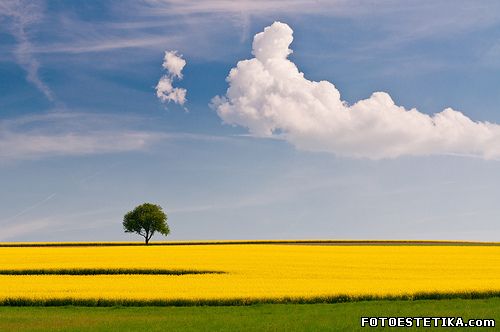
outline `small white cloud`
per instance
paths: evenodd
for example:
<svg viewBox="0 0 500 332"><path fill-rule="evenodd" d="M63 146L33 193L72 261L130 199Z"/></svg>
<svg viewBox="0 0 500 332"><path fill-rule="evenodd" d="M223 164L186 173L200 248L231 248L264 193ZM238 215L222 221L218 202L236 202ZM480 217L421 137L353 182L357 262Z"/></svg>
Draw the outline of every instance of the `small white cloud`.
<svg viewBox="0 0 500 332"><path fill-rule="evenodd" d="M174 88L172 85L172 78L168 76L163 76L159 81L156 87L156 94L159 99L163 102L169 102L171 101L178 104L183 105L186 100L186 93L187 93L186 89L180 88Z"/></svg>
<svg viewBox="0 0 500 332"><path fill-rule="evenodd" d="M173 82L174 78L182 79L182 71L187 62L175 51L166 51L163 64L163 68L167 71L167 74L161 77L156 87L156 95L163 103L173 102L183 106L185 104L187 89L173 87Z"/></svg>
<svg viewBox="0 0 500 332"><path fill-rule="evenodd" d="M412 155L454 154L478 156L488 158L500 158L500 125L487 122L476 122L461 113L450 108L433 115L422 113L415 109L408 110L395 104L390 95L384 92L375 92L368 98L349 105L341 99L340 93L334 85L327 81L309 81L287 57L292 51L288 48L293 39L291 27L283 23L276 22L254 36L252 52L255 58L239 61L236 67L231 70L227 79L229 86L225 96L212 99L212 105L225 123L246 127L252 135L263 137L274 137L277 133L299 149L328 152L343 156L364 157L375 159Z"/></svg>
<svg viewBox="0 0 500 332"><path fill-rule="evenodd" d="M182 71L185 65L186 65L186 61L183 59L181 55L178 55L177 51L167 51L166 50L163 64L163 68L167 70L169 74L173 76L174 77L181 78L182 80Z"/></svg>

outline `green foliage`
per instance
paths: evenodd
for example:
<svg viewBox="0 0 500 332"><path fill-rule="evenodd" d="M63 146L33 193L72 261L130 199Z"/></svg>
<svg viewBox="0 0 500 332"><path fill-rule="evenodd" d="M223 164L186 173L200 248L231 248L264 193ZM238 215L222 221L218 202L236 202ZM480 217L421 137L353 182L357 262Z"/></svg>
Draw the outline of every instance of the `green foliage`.
<svg viewBox="0 0 500 332"><path fill-rule="evenodd" d="M133 275L181 275L204 274L222 274L227 272L222 271L204 270L174 269L148 269L126 268L116 268L112 269L104 268L64 268L62 269L12 269L0 270L0 275Z"/></svg>
<svg viewBox="0 0 500 332"><path fill-rule="evenodd" d="M466 300L482 300L492 298L500 299L500 291L496 290L482 291L444 293L439 292L380 296L368 295L351 296L347 295L319 296L313 297L291 297L269 298L247 298L243 297L237 298L206 299L202 298L182 299L134 299L78 298L66 297L68 298L31 298L21 297L0 299L0 306L64 306L68 305L81 306L151 306L241 306L271 304L285 304L289 305L306 304L330 304L343 303L393 301L402 301L415 302L432 300L441 301L447 301L455 299Z"/></svg>
<svg viewBox="0 0 500 332"><path fill-rule="evenodd" d="M123 225L125 232L136 233L144 237L146 245L148 243L152 236L157 232L167 236L170 231L167 222L167 216L159 205L149 203L145 203L138 206L133 210L125 214L123 221Z"/></svg>

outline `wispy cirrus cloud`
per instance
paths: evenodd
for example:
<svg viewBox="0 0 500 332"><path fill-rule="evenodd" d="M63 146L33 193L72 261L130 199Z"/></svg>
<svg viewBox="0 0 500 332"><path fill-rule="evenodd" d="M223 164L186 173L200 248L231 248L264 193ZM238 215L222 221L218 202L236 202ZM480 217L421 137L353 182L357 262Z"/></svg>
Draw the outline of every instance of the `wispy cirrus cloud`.
<svg viewBox="0 0 500 332"><path fill-rule="evenodd" d="M94 39L86 38L68 43L58 43L33 47L31 52L36 53L45 54L58 53L79 54L88 53L109 52L117 50L139 48L137 49L152 48L159 48L163 45L171 43L175 39L174 37L156 36L136 36L127 38L119 36L109 36L104 38L100 37Z"/></svg>
<svg viewBox="0 0 500 332"><path fill-rule="evenodd" d="M242 0L237 2L230 0L208 1L186 0L145 0L143 5L151 15L186 15L216 13L247 13L252 14L278 12L318 12L322 8L329 7L334 10L341 7L344 8L347 2L343 1L337 1L334 3L324 1L294 0L283 1L281 0Z"/></svg>
<svg viewBox="0 0 500 332"><path fill-rule="evenodd" d="M55 112L45 114L8 119L0 121L0 161L7 161L29 159L38 159L53 156L70 156L138 151L146 149L155 142L165 137L164 133L136 130L131 128L117 117L103 115L63 112Z"/></svg>
<svg viewBox="0 0 500 332"><path fill-rule="evenodd" d="M226 48L216 40L235 32L241 35L240 41L245 41L256 21L262 22L286 17L292 19L308 17L346 19L353 22L364 21L373 33L372 38L361 43L354 41L345 52L351 57L359 58L375 52L388 52L404 43L428 39L451 38L455 35L490 27L500 23L500 3L493 1L476 2L458 1L452 4L448 1L408 1L403 7L397 2L348 1L342 0L333 1L281 0L244 0L235 2L230 0L208 1L184 0L146 0L142 1L124 1L117 4L104 2L107 9L106 18L95 21L81 18L76 11L66 6L51 14L53 21L52 27L45 32L52 37L42 42L33 43L28 40L22 45L28 46L29 52L21 51L24 56L30 55L58 53L71 54L109 52L127 49L181 49L188 54L213 59L215 53L219 55ZM43 12L41 2L37 2L36 10L23 11L23 15L30 13L33 22L38 22ZM311 29L328 29L328 35L332 33L331 27L322 25ZM7 3L29 3L22 0L7 0ZM13 11L2 4L4 13ZM33 23L24 24L24 31ZM31 66L36 69L36 62ZM20 36L27 34L21 31Z"/></svg>
<svg viewBox="0 0 500 332"><path fill-rule="evenodd" d="M48 218L43 218L33 221L34 220L23 222L18 222L14 224L8 224L2 225L3 230L4 230L0 236L0 240L2 241L17 237L24 234L34 233L47 228L60 225L60 223L55 223Z"/></svg>
<svg viewBox="0 0 500 332"><path fill-rule="evenodd" d="M59 232L65 230L86 230L103 226L103 224L112 224L114 220L110 220L109 213L117 212L117 208L106 208L104 209L93 209L81 212L53 213L42 217L38 215L39 211L31 209L26 215L22 214L3 220L0 219L0 225L4 231L0 235L0 240L4 241L7 240L17 239L34 234L40 235L40 233L51 234L56 228ZM54 206L58 206L59 202L55 199L45 199L38 205L43 204ZM82 220L87 220L84 223L80 222ZM15 223L11 223L12 219ZM53 211L58 210L54 208Z"/></svg>
<svg viewBox="0 0 500 332"><path fill-rule="evenodd" d="M0 3L0 18L3 17L4 25L9 32L13 35L17 43L14 50L15 59L21 67L23 67L27 74L26 79L37 87L45 96L49 101L55 101L54 93L46 83L42 79L39 74L40 63L36 58L33 51L34 47L30 40L29 33L30 27L40 22L43 16L43 6L41 2L37 1L15 0L5 0Z"/></svg>
<svg viewBox="0 0 500 332"><path fill-rule="evenodd" d="M185 132L166 132L141 130L135 129L144 120L139 117L109 114L84 113L64 111L54 111L40 114L33 114L0 120L0 163L9 161L38 159L56 156L72 156L146 151L162 141L233 141L237 139L233 137L200 134Z"/></svg>
<svg viewBox="0 0 500 332"><path fill-rule="evenodd" d="M56 195L56 193L52 193L40 200L31 205L28 206L14 215L4 220L1 222L6 223L16 219L17 218L22 216L29 212L46 203L53 199Z"/></svg>
<svg viewBox="0 0 500 332"><path fill-rule="evenodd" d="M43 133L3 133L0 137L0 160L5 159L34 159L42 157L62 155L79 155L134 151L144 149L152 141L159 138L157 135L145 132L138 132L134 131L122 132L92 131L84 134L74 133L53 134Z"/></svg>
<svg viewBox="0 0 500 332"><path fill-rule="evenodd" d="M277 14L298 15L304 14L364 20L371 18L377 18L386 17L385 21L378 21L378 26L387 31L399 32L401 39L412 39L438 35L451 32L460 32L499 23L500 19L500 4L492 0L487 0L482 2L460 1L451 2L446 0L430 1L425 0L407 1L403 7L398 1L375 2L366 0L359 0L355 1L341 0L332 1L324 0L309 1L305 0L242 0L237 2L230 0L209 1L187 0L145 0L138 5L139 12L144 15L155 16L168 16L181 15L185 16L202 15L224 15L231 14L249 17L255 15L272 17Z"/></svg>

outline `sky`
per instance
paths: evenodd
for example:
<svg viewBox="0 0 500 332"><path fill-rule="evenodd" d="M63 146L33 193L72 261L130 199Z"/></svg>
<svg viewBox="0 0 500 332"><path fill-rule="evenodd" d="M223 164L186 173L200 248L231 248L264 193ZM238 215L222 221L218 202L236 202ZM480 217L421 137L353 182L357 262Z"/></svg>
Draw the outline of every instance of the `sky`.
<svg viewBox="0 0 500 332"><path fill-rule="evenodd" d="M310 1L303 0L203 1L189 0L95 1L82 2L1 0L0 9L0 241L93 241L140 240L139 236L122 232L123 215L145 201L158 204L167 212L171 240L250 239L429 239L498 241L500 235L500 3L494 1Z"/></svg>

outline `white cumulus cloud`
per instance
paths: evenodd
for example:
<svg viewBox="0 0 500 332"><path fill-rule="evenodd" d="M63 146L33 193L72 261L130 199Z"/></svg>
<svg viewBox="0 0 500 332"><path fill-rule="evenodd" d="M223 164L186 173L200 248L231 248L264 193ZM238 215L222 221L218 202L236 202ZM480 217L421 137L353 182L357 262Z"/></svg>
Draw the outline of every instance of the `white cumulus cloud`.
<svg viewBox="0 0 500 332"><path fill-rule="evenodd" d="M161 77L156 87L156 94L159 99L163 102L173 102L184 106L186 99L186 89L173 87L173 82L174 78L182 79L182 71L185 65L186 65L186 61L175 51L166 51L164 58L163 67L167 72L167 74Z"/></svg>
<svg viewBox="0 0 500 332"><path fill-rule="evenodd" d="M181 55L178 55L176 51L166 51L163 64L163 68L167 70L169 74L173 76L173 77L182 78L182 71L185 65L186 65L186 61L183 59Z"/></svg>
<svg viewBox="0 0 500 332"><path fill-rule="evenodd" d="M255 57L249 60L242 60L231 70L227 79L229 86L225 96L216 96L211 103L224 123L246 127L252 135L263 137L282 137L298 148L303 150L328 152L343 156L377 159L411 155L457 154L479 156L487 159L500 157L500 125L487 122L473 121L462 113L449 108L433 115L396 105L387 92L375 92L368 98L350 105L341 99L340 93L331 81L309 81L287 57L292 52L289 47L293 40L293 31L287 24L276 22L254 36L252 53Z"/></svg>

